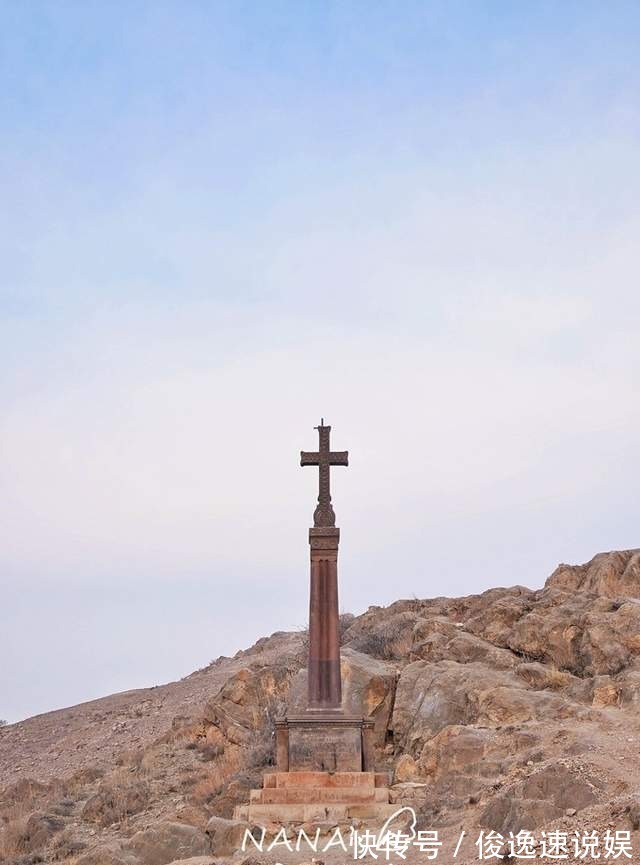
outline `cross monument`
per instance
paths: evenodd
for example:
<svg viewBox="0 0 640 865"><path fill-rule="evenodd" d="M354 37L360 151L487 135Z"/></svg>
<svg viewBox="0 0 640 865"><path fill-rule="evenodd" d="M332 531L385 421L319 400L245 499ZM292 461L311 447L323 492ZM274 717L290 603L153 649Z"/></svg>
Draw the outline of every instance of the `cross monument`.
<svg viewBox="0 0 640 865"><path fill-rule="evenodd" d="M286 711L275 723L276 767L264 775L262 789L251 791L249 804L237 806L234 813L237 819L278 822L332 821L374 819L382 822L398 809L389 802L388 775L375 772L375 744L384 742L385 730L376 732L374 718L363 714L366 708L352 676L347 675L343 693L341 671L337 566L340 531L336 526L330 491L331 466L348 466L348 451L331 451L330 442L331 427L322 420L318 427L319 443L317 452L300 451L301 466L317 466L319 470L319 493L312 526L309 530L310 558L309 641L305 699L304 669L293 682ZM345 659L346 667L355 660L349 653Z"/></svg>
<svg viewBox="0 0 640 865"><path fill-rule="evenodd" d="M319 450L314 452L301 451L301 466L319 466L319 489L318 502L314 514L314 526L309 531L309 538L311 558L308 667L308 711L339 710L342 702L341 685L337 559L339 539L339 529L335 527L335 514L331 503L330 486L330 466L348 466L348 451L330 451L330 426L325 426L322 418L321 423L317 428L319 436Z"/></svg>

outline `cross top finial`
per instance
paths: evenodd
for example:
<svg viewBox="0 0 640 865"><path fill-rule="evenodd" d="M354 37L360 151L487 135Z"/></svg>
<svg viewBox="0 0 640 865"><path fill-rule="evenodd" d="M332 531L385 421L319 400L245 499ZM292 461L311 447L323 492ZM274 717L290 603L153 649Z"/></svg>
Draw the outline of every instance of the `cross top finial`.
<svg viewBox="0 0 640 865"><path fill-rule="evenodd" d="M319 433L319 450L315 452L307 452L301 451L301 466L312 465L319 467L319 487L318 504L314 513L314 527L327 527L335 526L335 514L331 503L330 486L330 466L335 465L348 466L348 452L334 452L330 450L330 436L331 426L324 426L324 418L321 418L321 425L315 428Z"/></svg>

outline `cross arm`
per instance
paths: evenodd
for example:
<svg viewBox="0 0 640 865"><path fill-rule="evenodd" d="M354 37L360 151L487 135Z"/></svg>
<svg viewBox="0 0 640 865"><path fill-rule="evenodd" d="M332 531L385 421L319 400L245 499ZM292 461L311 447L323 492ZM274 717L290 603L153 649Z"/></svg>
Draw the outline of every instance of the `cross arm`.
<svg viewBox="0 0 640 865"><path fill-rule="evenodd" d="M308 452L300 451L301 455L300 466L306 466L310 465L312 466L316 466L320 464L320 456L319 452Z"/></svg>
<svg viewBox="0 0 640 865"><path fill-rule="evenodd" d="M348 466L348 451L337 452L331 451L329 454L329 464L337 466Z"/></svg>

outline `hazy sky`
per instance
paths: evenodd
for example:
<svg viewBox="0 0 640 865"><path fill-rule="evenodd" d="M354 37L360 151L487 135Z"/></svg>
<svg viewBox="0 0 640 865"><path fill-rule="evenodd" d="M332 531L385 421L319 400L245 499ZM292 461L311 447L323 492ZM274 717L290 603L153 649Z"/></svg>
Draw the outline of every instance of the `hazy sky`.
<svg viewBox="0 0 640 865"><path fill-rule="evenodd" d="M640 6L635 2L188 2L0 2L0 581L0 717L11 720L119 690L175 679L274 630L306 625L308 535L318 472L298 467L300 448L315 449L319 416L333 425L333 446L350 451L351 466L334 471L334 502L341 530L341 607L355 612L402 597L471 593L496 585L539 585L560 561L583 562L602 549L640 547L637 492L640 455L638 242L640 229Z"/></svg>

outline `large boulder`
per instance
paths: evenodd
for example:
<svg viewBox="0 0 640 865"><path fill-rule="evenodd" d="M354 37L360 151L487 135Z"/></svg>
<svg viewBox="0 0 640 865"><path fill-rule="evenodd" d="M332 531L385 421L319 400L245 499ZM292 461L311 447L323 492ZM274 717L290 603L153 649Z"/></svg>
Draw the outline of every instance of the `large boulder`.
<svg viewBox="0 0 640 865"><path fill-rule="evenodd" d="M616 675L640 657L640 603L622 598L617 600L588 593L569 593L553 584L527 598L514 596L501 599L498 605L477 609L465 623L465 628L477 636L510 650L523 661L533 662L537 661L580 677L602 674Z"/></svg>
<svg viewBox="0 0 640 865"><path fill-rule="evenodd" d="M210 840L211 852L217 856L231 856L237 851L241 849L246 830L250 828L248 823L242 821L222 818L214 815L207 823L206 832Z"/></svg>
<svg viewBox="0 0 640 865"><path fill-rule="evenodd" d="M575 813L597 802L601 784L595 777L579 773L560 763L555 763L543 767L523 780L513 784L491 800L480 816L480 825L505 835L511 832L516 833L524 830L531 831L544 824L560 817L569 809Z"/></svg>
<svg viewBox="0 0 640 865"><path fill-rule="evenodd" d="M195 827L185 824L166 821L134 834L126 846L132 852L146 865L167 865L175 860L207 855L211 852L210 840L206 834Z"/></svg>
<svg viewBox="0 0 640 865"><path fill-rule="evenodd" d="M12 843L17 853L27 854L42 850L64 826L64 822L55 816L38 811L34 811L23 819L15 822Z"/></svg>
<svg viewBox="0 0 640 865"><path fill-rule="evenodd" d="M289 690L292 673L292 669L284 665L273 665L266 667L249 667L241 670L227 681L218 693L206 704L203 715L205 723L211 724L221 732L225 740L235 745L242 746L249 744L256 733L265 729L282 712Z"/></svg>
<svg viewBox="0 0 640 865"><path fill-rule="evenodd" d="M401 784L416 781L420 774L419 768L416 762L410 754L402 754L396 763L394 773L394 784Z"/></svg>
<svg viewBox="0 0 640 865"><path fill-rule="evenodd" d="M537 691L529 688L523 678L510 671L499 671L478 663L461 664L450 661L441 661L435 664L418 660L404 668L398 683L392 721L395 745L415 756L419 754L425 743L443 729L452 725L476 725L493 728L541 719L563 719L575 716L580 708L560 694L549 691Z"/></svg>
<svg viewBox="0 0 640 865"><path fill-rule="evenodd" d="M468 632L463 622L456 621L445 615L438 615L433 617L425 618L421 617L416 620L413 630L413 641L408 660L428 660L434 662L442 660L452 660L461 663L470 663L477 662L489 664L496 669L503 670L511 669L518 663L518 659L510 651L494 645L488 640Z"/></svg>

